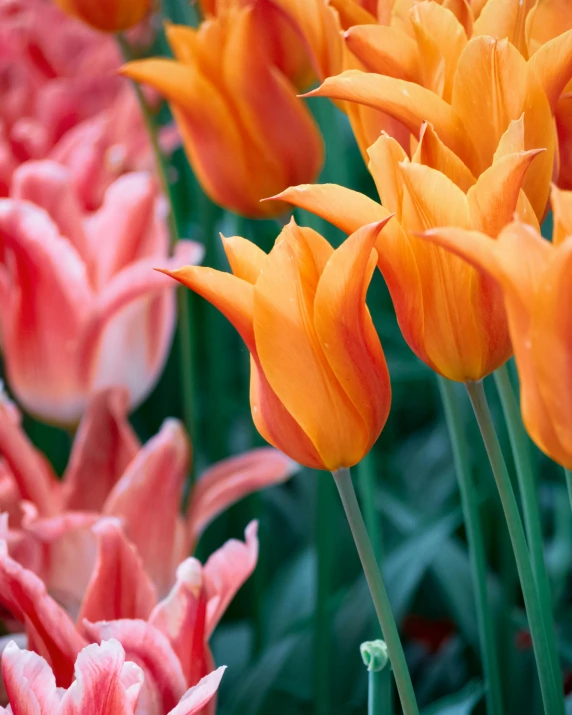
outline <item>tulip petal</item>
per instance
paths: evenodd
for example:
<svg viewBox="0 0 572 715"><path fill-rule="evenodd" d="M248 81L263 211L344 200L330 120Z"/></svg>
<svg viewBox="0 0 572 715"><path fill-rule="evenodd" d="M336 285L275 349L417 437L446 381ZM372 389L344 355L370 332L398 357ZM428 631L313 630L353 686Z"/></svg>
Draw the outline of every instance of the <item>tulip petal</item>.
<svg viewBox="0 0 572 715"><path fill-rule="evenodd" d="M195 544L207 525L220 513L252 492L286 481L297 469L297 465L278 451L270 448L259 448L238 456L222 460L205 471L194 485L189 502L187 517L192 543Z"/></svg>
<svg viewBox="0 0 572 715"><path fill-rule="evenodd" d="M127 391L121 388L109 388L94 395L88 404L77 431L63 481L64 501L67 509L100 511L109 493L141 446L127 418L129 402Z"/></svg>
<svg viewBox="0 0 572 715"><path fill-rule="evenodd" d="M560 245L567 237L572 236L572 192L568 191L562 191L553 185L551 193L551 203L553 211L553 220L554 224L553 231L553 244Z"/></svg>
<svg viewBox="0 0 572 715"><path fill-rule="evenodd" d="M73 676L73 666L77 654L86 643L65 611L47 594L45 585L35 574L23 568L7 555L6 544L0 542L0 602L14 617L25 625L29 647L45 658L49 662L59 686L66 687L71 683Z"/></svg>
<svg viewBox="0 0 572 715"><path fill-rule="evenodd" d="M254 329L257 351L264 374L280 401L308 436L328 469L355 464L353 460L367 440L366 427L333 373L317 337L313 323L315 291L328 254L334 253L325 240L310 229L301 229L292 223L284 229L271 252L254 288ZM312 385L312 391L308 394L308 385Z"/></svg>
<svg viewBox="0 0 572 715"><path fill-rule="evenodd" d="M361 193L335 184L307 184L290 187L274 197L316 214L333 224L349 235L362 226L385 219L389 215L387 210L378 203Z"/></svg>
<svg viewBox="0 0 572 715"><path fill-rule="evenodd" d="M383 132L375 143L368 149L369 163L368 167L376 185L383 207L395 215L400 222L402 215L403 191L403 182L399 165L408 158L404 150L396 140Z"/></svg>
<svg viewBox="0 0 572 715"><path fill-rule="evenodd" d="M475 141L479 147L478 161L476 165L466 162L476 176L491 165L500 140L512 121L518 119L524 113L525 149L546 148L546 152L537 159L534 172L530 172L526 177L524 189L539 219L544 215L553 167L555 142L553 119L548 101L538 80L520 53L506 40L497 41L487 36L475 37L468 43L459 60L452 96L452 103L468 135L476 137ZM444 141L448 143L437 125L436 130ZM488 97L491 101L482 104L481 97Z"/></svg>
<svg viewBox="0 0 572 715"><path fill-rule="evenodd" d="M125 662L125 653L121 644L114 639L87 646L78 656L75 667L75 681L63 696L58 714L63 715L82 715L87 712L94 715L133 715L143 682L143 672L134 662Z"/></svg>
<svg viewBox="0 0 572 715"><path fill-rule="evenodd" d="M534 4L534 0L524 0L517 2L502 0L488 0L474 25L473 36L489 36L499 39L508 38L509 42L526 58L528 57L528 47L526 39L525 26L527 15Z"/></svg>
<svg viewBox="0 0 572 715"><path fill-rule="evenodd" d="M111 492L104 506L104 514L121 518L127 537L135 546L160 595L166 593L172 585L176 566L188 551L188 545L184 536L184 527L179 512L183 489L190 462L190 447L187 436L181 424L173 418L165 421L160 432L141 449Z"/></svg>
<svg viewBox="0 0 572 715"><path fill-rule="evenodd" d="M187 684L195 684L212 669L212 657L207 646L206 627L206 595L203 588L202 566L195 558L188 558L177 567L176 583L166 597L156 605L149 619L149 623L163 633L168 639L174 652L178 658Z"/></svg>
<svg viewBox="0 0 572 715"><path fill-rule="evenodd" d="M420 64L420 56L416 42L407 35L388 25L366 24L351 26L345 34L346 46L360 61L368 71L412 82L419 82Z"/></svg>
<svg viewBox="0 0 572 715"><path fill-rule="evenodd" d="M55 713L59 713L60 697L57 691L55 678L52 670L44 658L33 652L26 650L21 650L14 641L10 641L3 650L1 663L3 683L12 709L4 712L27 713L36 713L40 715L51 715Z"/></svg>
<svg viewBox="0 0 572 715"><path fill-rule="evenodd" d="M548 99L552 111L554 111L559 98L572 76L572 29L546 42L533 54L529 61L529 65L536 74Z"/></svg>
<svg viewBox="0 0 572 715"><path fill-rule="evenodd" d="M373 25L377 23L377 18L364 7L353 0L331 0L330 5L336 10L340 17L340 21L343 28L351 28L354 26L367 26L369 23Z"/></svg>
<svg viewBox="0 0 572 715"><path fill-rule="evenodd" d="M228 540L225 544L210 556L203 568L204 586L207 598L207 609L206 638L209 639L216 626L236 594L255 569L258 558L259 544L257 534L259 522L253 521L247 525L245 532L245 542L233 539Z"/></svg>
<svg viewBox="0 0 572 715"><path fill-rule="evenodd" d="M389 376L383 351L365 301L367 291L378 256L373 249L383 223L364 226L349 237L333 255L326 265L319 282L314 305L314 321L317 334L330 365L343 388L369 429L369 447L373 445L380 433L388 416L391 399Z"/></svg>
<svg viewBox="0 0 572 715"><path fill-rule="evenodd" d="M134 27L150 12L151 4L150 0L146 0L138 2L102 2L98 0L56 0L56 4L66 13L77 18L98 30L112 33L124 31Z"/></svg>
<svg viewBox="0 0 572 715"><path fill-rule="evenodd" d="M142 620L123 619L109 622L105 621L96 623L84 622L83 626L91 639L98 642L112 638L120 642L124 649L126 659L137 663L144 671L144 682L138 705L145 712L168 712L175 707L187 688L181 665L166 636L153 626Z"/></svg>
<svg viewBox="0 0 572 715"><path fill-rule="evenodd" d="M221 235L221 238L225 252L231 268L233 275L254 285L263 266L266 260L267 256L256 244L241 237L237 236L227 238Z"/></svg>
<svg viewBox="0 0 572 715"><path fill-rule="evenodd" d="M222 666L216 670L202 678L201 681L187 691L179 703L168 715L194 715L200 713L203 708L210 702L215 695L218 688L226 667Z"/></svg>
<svg viewBox="0 0 572 715"><path fill-rule="evenodd" d="M472 168L475 163L474 149L461 119L450 105L431 91L414 83L385 76L353 70L348 70L338 76L327 78L321 86L305 96L323 96L360 103L389 114L404 124L414 136L418 137L424 121L429 121L435 128L442 140Z"/></svg>
<svg viewBox="0 0 572 715"><path fill-rule="evenodd" d="M468 190L467 197L471 221L473 228L495 238L500 232L511 220L515 212L524 178L532 161L542 150L532 150L507 155L493 162L491 166L480 175L475 185Z"/></svg>
<svg viewBox="0 0 572 715"><path fill-rule="evenodd" d="M58 481L51 465L44 455L35 449L20 425L19 416L11 402L0 393L0 455L9 468L11 476L17 488L19 498L33 503L41 515L54 515L59 508Z"/></svg>
<svg viewBox="0 0 572 715"><path fill-rule="evenodd" d="M87 587L78 618L78 623L82 623L84 619L91 621L102 620L114 620L122 618L136 618L147 619L157 600L155 588L144 570L141 557L134 546L126 539L119 520L107 519L100 520L93 528L97 538L98 550L97 559L90 582Z"/></svg>
<svg viewBox="0 0 572 715"><path fill-rule="evenodd" d="M526 30L531 56L541 46L572 27L572 7L567 0L536 0L526 19Z"/></svg>
<svg viewBox="0 0 572 715"><path fill-rule="evenodd" d="M421 132L418 145L411 159L412 163L416 163L426 165L443 173L465 193L476 183L475 177L465 164L444 144L430 124L424 123Z"/></svg>

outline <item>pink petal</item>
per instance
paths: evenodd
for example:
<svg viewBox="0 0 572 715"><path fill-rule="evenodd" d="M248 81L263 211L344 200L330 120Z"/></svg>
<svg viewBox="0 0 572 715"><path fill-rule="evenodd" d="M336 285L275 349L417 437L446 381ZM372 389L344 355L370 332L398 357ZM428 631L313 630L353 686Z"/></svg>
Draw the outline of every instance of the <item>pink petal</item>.
<svg viewBox="0 0 572 715"><path fill-rule="evenodd" d="M30 411L46 419L64 422L72 422L77 419L83 407L85 385L81 381L77 368L78 340L84 319L92 300L92 295L84 264L76 250L67 239L63 238L46 212L30 203L4 199L0 201L0 271L3 275L3 291L7 299L0 314L3 345L9 384L22 403Z"/></svg>
<svg viewBox="0 0 572 715"><path fill-rule="evenodd" d="M134 546L128 541L123 533L119 520L108 518L100 520L93 528L97 538L98 550L97 559L92 576L86 591L78 619L80 625L84 619L91 621L114 620L122 618L136 618L147 619L157 601L155 588L143 568L141 558Z"/></svg>
<svg viewBox="0 0 572 715"><path fill-rule="evenodd" d="M133 715L143 682L143 671L133 663L125 661L125 652L121 644L115 640L107 640L98 645L94 644L85 647L78 656L75 667L75 680L63 697L58 715L129 715Z"/></svg>
<svg viewBox="0 0 572 715"><path fill-rule="evenodd" d="M83 625L90 638L98 642L104 639L115 638L120 642L125 650L127 659L134 662L142 668L144 673L144 684L139 706L143 712L158 713L166 713L177 704L187 687L181 666L166 637L151 625L143 621L123 619L109 622L90 623L85 621Z"/></svg>
<svg viewBox="0 0 572 715"><path fill-rule="evenodd" d="M73 665L77 654L85 644L85 640L80 635L68 615L47 593L44 583L30 571L23 568L7 555L5 543L0 543L0 603L18 620L24 624L30 648L46 658L53 670L58 684L65 687L72 681Z"/></svg>
<svg viewBox="0 0 572 715"><path fill-rule="evenodd" d="M157 604L148 621L164 634L168 639L181 664L187 684L196 684L211 668L212 659L206 643L206 613L207 599L203 588L202 565L195 558L188 558L177 568L177 580L168 596Z"/></svg>
<svg viewBox="0 0 572 715"><path fill-rule="evenodd" d="M207 596L207 631L206 635L208 639L237 592L252 573L257 563L259 546L257 535L258 525L257 521L252 521L245 530L246 543L233 539L228 541L208 559L203 569L204 586Z"/></svg>
<svg viewBox="0 0 572 715"><path fill-rule="evenodd" d="M241 455L220 461L204 472L193 489L188 510L188 522L192 544L196 544L200 535L213 519L230 506L252 492L287 480L299 468L292 460L277 450L268 447L256 449Z"/></svg>
<svg viewBox="0 0 572 715"><path fill-rule="evenodd" d="M97 299L84 333L81 358L84 369L81 376L92 385L92 389L99 389L120 383L129 389L132 407L140 403L152 389L162 369L170 347L175 322L175 287L168 277L153 270L157 265L174 268L184 263L195 263L202 257L203 249L201 245L190 241L180 241L174 258L168 259L148 258L139 260L115 275Z"/></svg>
<svg viewBox="0 0 572 715"><path fill-rule="evenodd" d="M216 670L202 678L198 684L187 691L179 703L168 715L193 715L200 712L203 707L208 704L216 693L225 670L227 666L221 666Z"/></svg>
<svg viewBox="0 0 572 715"><path fill-rule="evenodd" d="M69 462L64 477L64 498L67 509L100 511L109 493L139 450L140 444L128 420L128 409L129 397L127 391L121 388L109 388L93 395L85 411L76 434Z"/></svg>
<svg viewBox="0 0 572 715"><path fill-rule="evenodd" d="M55 513L58 508L58 483L57 478L48 460L39 452L34 447L21 427L18 414L13 405L7 398L0 393L0 455L9 469L10 475L18 490L19 498L31 501L36 507L40 513L48 515Z"/></svg>
<svg viewBox="0 0 572 715"><path fill-rule="evenodd" d="M44 658L33 652L21 649L12 641L6 645L2 655L1 667L4 683L12 711L18 715L22 714L53 715L59 711L60 698L56 686L56 681L52 670Z"/></svg>
<svg viewBox="0 0 572 715"><path fill-rule="evenodd" d="M171 419L165 421L161 431L143 447L109 495L104 507L104 513L121 518L126 534L136 547L151 578L154 582L160 595L167 593L173 582L176 566L188 551L188 545L185 541L183 521L179 514L184 484L188 472L190 459L190 446L184 429L178 421Z"/></svg>

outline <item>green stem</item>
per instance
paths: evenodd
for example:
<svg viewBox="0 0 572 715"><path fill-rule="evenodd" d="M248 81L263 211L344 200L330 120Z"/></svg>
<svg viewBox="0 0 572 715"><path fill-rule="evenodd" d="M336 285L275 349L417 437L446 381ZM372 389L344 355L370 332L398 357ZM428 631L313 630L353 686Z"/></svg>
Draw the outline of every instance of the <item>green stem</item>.
<svg viewBox="0 0 572 715"><path fill-rule="evenodd" d="M449 432L460 493L466 531L475 601L481 655L483 666L488 715L502 715L503 711L502 689L497 646L494 629L494 621L491 611L487 586L487 569L483 535L476 488L471 473L467 441L462 426L462 420L453 383L438 375L438 383Z"/></svg>
<svg viewBox="0 0 572 715"><path fill-rule="evenodd" d="M332 538L333 513L335 492L327 474L319 473L317 477L316 521L317 583L315 613L315 619L314 646L316 710L317 715L328 715L331 711L331 642L332 630L330 606L332 569L334 549Z"/></svg>
<svg viewBox="0 0 572 715"><path fill-rule="evenodd" d="M535 475L532 466L528 437L523 424L518 403L511 382L509 373L505 364L495 372L495 381L499 394L508 431L517 474L523 510L524 524L545 627L549 642L551 655L557 659L552 663L555 675L559 673L559 664L557 658L557 645L553 619L552 596L544 557L543 538Z"/></svg>
<svg viewBox="0 0 572 715"><path fill-rule="evenodd" d="M572 471L565 468L564 467L565 478L570 504L572 508Z"/></svg>
<svg viewBox="0 0 572 715"><path fill-rule="evenodd" d="M180 287L177 290L179 341L180 349L180 370L182 389L184 423L192 442L195 435L194 415L195 411L194 376L195 374L194 363L195 354L192 336L191 321L191 314L189 306L189 300L186 288ZM172 255L176 245L180 238L172 193L168 175L168 166L160 146L158 130L153 113L140 86L136 82L132 83L141 111L154 155L157 173L162 191L167 201L168 207L167 223L169 234L170 251ZM122 34L116 34L117 41L125 61L130 61L134 58L131 46ZM191 482L195 471L191 469Z"/></svg>
<svg viewBox="0 0 572 715"><path fill-rule="evenodd" d="M399 635L382 578L360 509L355 492L349 469L342 468L332 473L336 483L360 558L378 618L388 650L391 663L404 715L418 715L418 708L410 675Z"/></svg>
<svg viewBox="0 0 572 715"><path fill-rule="evenodd" d="M518 506L487 402L483 385L481 381L465 383L474 410L498 489L509 531L514 552L534 649L545 711L547 715L564 715L564 703L562 691L558 686L552 664L556 661L556 655L551 653L550 641L546 631L541 607L524 530Z"/></svg>

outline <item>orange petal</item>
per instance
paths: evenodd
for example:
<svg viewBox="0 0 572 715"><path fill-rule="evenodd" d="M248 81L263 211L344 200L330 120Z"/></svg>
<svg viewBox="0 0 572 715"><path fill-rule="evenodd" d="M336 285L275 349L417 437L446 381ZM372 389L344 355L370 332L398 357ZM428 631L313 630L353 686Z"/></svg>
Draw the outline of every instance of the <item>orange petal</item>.
<svg viewBox="0 0 572 715"><path fill-rule="evenodd" d="M548 99L552 111L554 111L559 98L572 76L572 29L547 42L538 49L530 59L528 64L536 74Z"/></svg>
<svg viewBox="0 0 572 715"><path fill-rule="evenodd" d="M365 224L383 220L388 216L387 210L371 199L360 193L335 184L307 184L289 188L272 198L287 202L318 215L336 226L349 235Z"/></svg>
<svg viewBox="0 0 572 715"><path fill-rule="evenodd" d="M475 185L468 190L467 197L472 225L475 229L495 238L502 229L512 220L517 204L525 175L531 162L543 150L534 150L507 155L497 160L484 172L480 175Z"/></svg>
<svg viewBox="0 0 572 715"><path fill-rule="evenodd" d="M382 348L365 301L377 257L376 252L372 250L384 223L373 224L363 227L349 237L333 255L326 265L319 282L314 305L314 322L317 334L329 364L354 406L363 419L369 431L367 451L374 444L382 429L389 413L391 394L388 370Z"/></svg>
<svg viewBox="0 0 572 715"><path fill-rule="evenodd" d="M401 220L403 193L403 182L399 166L400 162L407 161L407 154L396 140L386 134L382 133L375 143L368 149L369 161L368 167L374 179L383 207L397 216L398 220Z"/></svg>
<svg viewBox="0 0 572 715"><path fill-rule="evenodd" d="M225 237L221 233L221 238L225 252L234 276L254 285L263 266L267 258L267 254L252 242L239 236Z"/></svg>
<svg viewBox="0 0 572 715"><path fill-rule="evenodd" d="M555 37L572 28L572 6L569 0L537 0L527 16L526 21L526 32L531 56L539 47Z"/></svg>
<svg viewBox="0 0 572 715"><path fill-rule="evenodd" d="M553 211L553 233L552 240L555 245L561 244L567 237L572 236L572 192L560 190L554 185L551 192L551 203Z"/></svg>
<svg viewBox="0 0 572 715"><path fill-rule="evenodd" d="M376 24L377 18L360 5L353 0L330 0L330 4L339 14L341 24L344 29L350 28L357 25Z"/></svg>
<svg viewBox="0 0 572 715"><path fill-rule="evenodd" d="M250 352L256 354L252 322L253 300L253 286L248 282L230 274L205 267L187 266L174 271L163 271L167 274L203 297L214 305L233 325L245 342Z"/></svg>
<svg viewBox="0 0 572 715"><path fill-rule="evenodd" d="M452 107L432 92L414 83L371 73L366 73L355 70L349 70L337 76L327 78L319 88L311 92L306 96L323 96L360 103L389 114L404 124L414 136L418 136L424 120L432 123L442 140L470 166L475 162L474 149L463 127L463 123Z"/></svg>
<svg viewBox="0 0 572 715"><path fill-rule="evenodd" d="M475 177L463 162L441 140L430 124L425 123L422 128L419 143L412 157L412 162L428 166L441 172L457 185L463 192L467 192L476 182Z"/></svg>
<svg viewBox="0 0 572 715"><path fill-rule="evenodd" d="M151 10L151 0L118 0L103 2L99 0L56 0L56 4L66 13L81 20L81 21L102 32L115 33L130 29L142 21Z"/></svg>
<svg viewBox="0 0 572 715"><path fill-rule="evenodd" d="M516 2L504 0L488 0L478 18L474 24L473 37L485 35L500 39L507 38L525 58L528 57L528 46L526 41L525 26L526 17L535 0L525 0Z"/></svg>
<svg viewBox="0 0 572 715"><path fill-rule="evenodd" d="M368 71L413 82L419 82L420 62L419 50L415 41L407 35L392 27L385 25L368 25L354 25L345 34L346 46L363 64Z"/></svg>
<svg viewBox="0 0 572 715"><path fill-rule="evenodd" d="M501 138L512 120L518 119L524 113L525 149L547 148L545 154L537 160L535 171L528 174L525 181L525 190L539 219L544 215L553 168L554 154L554 126L549 104L540 83L519 52L506 40L497 41L485 36L471 39L460 57L453 90L452 103L468 135L474 137L475 145L479 147L478 161L476 166L466 162L476 176L490 166ZM444 141L448 143L437 126L436 130Z"/></svg>
<svg viewBox="0 0 572 715"><path fill-rule="evenodd" d="M323 258L323 251L313 232L303 231L293 223L283 231L282 236L270 253L254 289L254 329L258 354L265 377L281 402L308 436L328 469L354 464L362 455L368 435L366 426L332 371L321 346L314 325L314 298L323 265L319 265Z"/></svg>
<svg viewBox="0 0 572 715"><path fill-rule="evenodd" d="M507 155L525 151L524 115L524 112L517 120L513 120L509 123L508 127L501 137L498 145L493 157L493 162Z"/></svg>

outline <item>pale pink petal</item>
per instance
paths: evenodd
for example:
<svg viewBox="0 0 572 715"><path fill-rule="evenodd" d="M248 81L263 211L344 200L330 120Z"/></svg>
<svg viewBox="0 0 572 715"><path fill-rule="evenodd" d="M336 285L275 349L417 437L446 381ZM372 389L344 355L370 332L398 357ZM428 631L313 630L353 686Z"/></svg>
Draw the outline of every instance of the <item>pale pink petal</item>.
<svg viewBox="0 0 572 715"><path fill-rule="evenodd" d="M143 682L143 671L131 662L125 662L125 652L121 644L115 640L106 640L99 645L93 644L86 647L78 656L75 667L75 681L63 696L58 715L129 715L133 714Z"/></svg>
<svg viewBox="0 0 572 715"><path fill-rule="evenodd" d="M20 424L19 415L10 401L0 391L0 456L9 470L12 479L18 491L19 498L32 502L40 513L47 515L55 514L59 506L57 478L50 464L43 454L37 451L26 435Z"/></svg>
<svg viewBox="0 0 572 715"><path fill-rule="evenodd" d="M111 492L104 506L104 513L121 518L126 534L136 547L149 574L157 587L159 595L166 594L173 583L176 568L189 544L185 544L183 519L180 515L180 507L185 479L188 473L190 458L190 445L183 427L177 420L167 419L163 425L161 431L144 446L131 463L122 477Z"/></svg>
<svg viewBox="0 0 572 715"><path fill-rule="evenodd" d="M252 573L257 563L259 546L257 537L258 523L254 521L247 526L245 531L246 543L233 539L228 541L208 559L203 569L204 586L207 597L207 630L206 635L208 639L237 592Z"/></svg>
<svg viewBox="0 0 572 715"><path fill-rule="evenodd" d="M65 611L47 594L45 584L30 571L23 568L8 556L5 543L0 542L0 603L18 620L24 624L30 648L45 657L54 672L58 685L65 687L71 682L73 674L73 664L77 654L86 643Z"/></svg>
<svg viewBox="0 0 572 715"><path fill-rule="evenodd" d="M3 346L8 382L22 404L30 411L46 419L64 422L74 422L79 416L83 407L85 385L81 382L77 369L78 343L80 331L92 300L92 295L84 265L76 250L68 240L60 236L56 226L46 212L30 203L4 199L0 201L0 247L1 265L8 299L0 313Z"/></svg>
<svg viewBox="0 0 572 715"><path fill-rule="evenodd" d="M161 260L156 257L139 260L117 274L97 298L83 337L81 360L84 369L82 376L95 390L121 383L129 389L131 406L137 406L150 392L159 376L169 351L175 323L175 290L172 280L152 268L175 268L183 264L196 263L202 258L203 250L202 245L189 241L180 241L174 258Z"/></svg>
<svg viewBox="0 0 572 715"><path fill-rule="evenodd" d="M84 628L91 638L97 642L114 637L120 642L125 650L127 659L134 662L142 668L144 673L144 684L139 703L142 712L157 713L166 713L177 704L187 688L186 682L180 664L167 639L162 633L145 621L124 619L116 621L95 623L84 622Z"/></svg>
<svg viewBox="0 0 572 715"><path fill-rule="evenodd" d="M47 661L36 653L26 650L21 650L15 642L11 641L6 646L3 652L1 665L2 675L8 698L14 713L24 715L55 715L59 710L60 699L56 686L56 681L53 673Z"/></svg>
<svg viewBox="0 0 572 715"><path fill-rule="evenodd" d="M227 666L221 666L216 670L202 678L198 684L188 690L183 697L180 702L168 715L193 715L200 712L202 708L209 703L216 693L225 670Z"/></svg>
<svg viewBox="0 0 572 715"><path fill-rule="evenodd" d="M157 601L155 588L144 570L141 558L134 546L127 540L122 530L119 520L110 518L100 520L93 528L98 544L97 562L85 594L78 619L79 624L85 619L91 622L124 618L136 618L147 619Z"/></svg>
<svg viewBox="0 0 572 715"><path fill-rule="evenodd" d="M83 214L72 184L69 170L60 164L49 160L26 162L15 171L12 181L11 193L12 199L27 200L44 209L58 227L60 234L70 240L83 260L87 261L89 257L89 250L83 227Z"/></svg>
<svg viewBox="0 0 572 715"><path fill-rule="evenodd" d="M298 469L298 465L279 451L272 448L267 447L253 450L241 455L222 460L205 471L193 488L188 509L188 523L192 545L196 543L200 535L212 520L227 508L247 495L262 488L286 481Z"/></svg>
<svg viewBox="0 0 572 715"><path fill-rule="evenodd" d="M140 443L128 420L129 395L124 388L110 388L95 394L91 397L76 434L71 454L64 477L64 500L67 509L101 511L106 498L140 448Z"/></svg>
<svg viewBox="0 0 572 715"><path fill-rule="evenodd" d="M206 642L206 594L203 588L202 565L195 558L189 558L180 564L177 570L177 580L168 596L156 605L148 621L162 632L168 639L181 664L187 684L195 684L207 673L211 670L212 658Z"/></svg>

